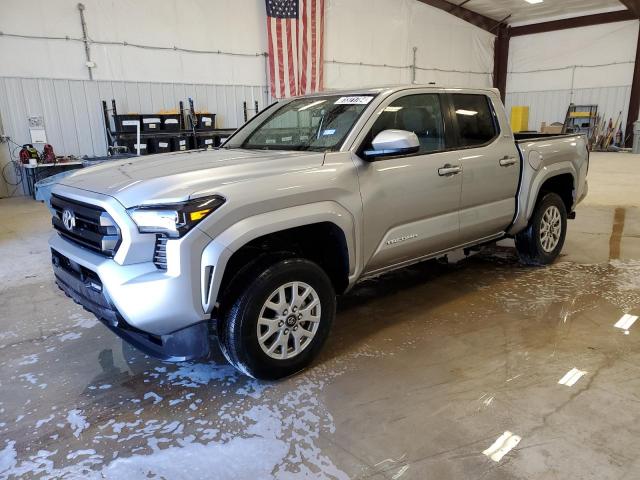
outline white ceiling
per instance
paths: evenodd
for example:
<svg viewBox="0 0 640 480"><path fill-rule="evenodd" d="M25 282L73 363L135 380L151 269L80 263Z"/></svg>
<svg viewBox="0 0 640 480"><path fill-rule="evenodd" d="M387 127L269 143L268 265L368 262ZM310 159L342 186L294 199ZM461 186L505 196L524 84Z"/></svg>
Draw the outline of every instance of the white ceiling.
<svg viewBox="0 0 640 480"><path fill-rule="evenodd" d="M550 18L559 17L579 16L584 14L611 9L625 9L624 5L618 0L546 0L542 3L536 4L530 4L523 0L471 0L463 6L468 9L497 20L502 20L510 14L512 15L506 22L510 24L519 23L528 23ZM459 5L464 0L450 0L451 2Z"/></svg>

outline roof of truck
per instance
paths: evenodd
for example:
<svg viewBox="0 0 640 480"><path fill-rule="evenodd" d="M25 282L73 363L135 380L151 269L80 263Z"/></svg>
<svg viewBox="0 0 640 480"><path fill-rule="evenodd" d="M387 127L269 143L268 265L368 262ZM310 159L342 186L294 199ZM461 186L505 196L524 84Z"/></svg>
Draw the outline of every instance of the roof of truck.
<svg viewBox="0 0 640 480"><path fill-rule="evenodd" d="M334 94L339 95L351 95L374 94L379 94L383 92L390 93L403 90L414 89L437 89L451 91L463 91L467 90L493 92L499 94L498 90L494 88L482 88L458 87L430 84L398 84L394 85L388 85L382 86L354 88L350 89L329 89L304 96L318 96Z"/></svg>

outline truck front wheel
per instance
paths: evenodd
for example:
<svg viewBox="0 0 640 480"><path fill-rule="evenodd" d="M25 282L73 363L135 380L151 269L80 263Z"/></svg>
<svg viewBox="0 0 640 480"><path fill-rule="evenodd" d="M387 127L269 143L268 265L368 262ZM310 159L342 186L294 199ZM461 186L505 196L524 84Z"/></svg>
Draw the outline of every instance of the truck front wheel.
<svg viewBox="0 0 640 480"><path fill-rule="evenodd" d="M529 224L526 229L516 235L515 240L516 248L522 263L530 265L549 265L559 256L564 244L567 225L567 213L565 205L561 197L555 193L547 193L539 201L535 209Z"/></svg>
<svg viewBox="0 0 640 480"><path fill-rule="evenodd" d="M317 264L302 258L289 258L261 267L247 275L229 309L224 312L218 322L218 337L222 352L230 363L242 372L254 378L270 380L286 377L306 367L318 353L327 338L335 313L336 301L333 286L327 275Z"/></svg>

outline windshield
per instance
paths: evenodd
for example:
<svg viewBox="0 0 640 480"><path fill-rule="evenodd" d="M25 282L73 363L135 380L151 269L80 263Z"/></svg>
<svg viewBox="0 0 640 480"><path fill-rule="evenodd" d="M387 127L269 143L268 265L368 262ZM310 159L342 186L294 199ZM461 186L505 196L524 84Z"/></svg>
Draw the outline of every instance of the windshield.
<svg viewBox="0 0 640 480"><path fill-rule="evenodd" d="M251 133L242 144L241 148L248 149L289 150L334 150L339 148L357 120L375 95L357 95L351 96L335 95L331 96L313 97L295 99L278 109Z"/></svg>

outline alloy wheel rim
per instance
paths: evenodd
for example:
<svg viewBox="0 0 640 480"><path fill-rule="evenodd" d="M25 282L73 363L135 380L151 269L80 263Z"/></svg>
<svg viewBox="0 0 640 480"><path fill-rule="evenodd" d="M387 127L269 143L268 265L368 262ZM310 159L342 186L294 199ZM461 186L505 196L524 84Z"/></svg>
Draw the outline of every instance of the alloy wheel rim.
<svg viewBox="0 0 640 480"><path fill-rule="evenodd" d="M317 333L321 316L321 305L319 297L315 289L304 282L290 282L280 286L268 296L260 311L257 324L257 336L259 344L264 353L274 359L283 360L296 357L308 347Z"/></svg>
<svg viewBox="0 0 640 480"><path fill-rule="evenodd" d="M548 253L552 252L558 245L562 231L562 219L559 209L555 206L551 206L547 208L542 216L540 227L540 242L544 251Z"/></svg>

